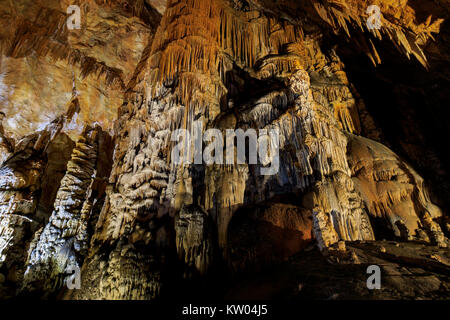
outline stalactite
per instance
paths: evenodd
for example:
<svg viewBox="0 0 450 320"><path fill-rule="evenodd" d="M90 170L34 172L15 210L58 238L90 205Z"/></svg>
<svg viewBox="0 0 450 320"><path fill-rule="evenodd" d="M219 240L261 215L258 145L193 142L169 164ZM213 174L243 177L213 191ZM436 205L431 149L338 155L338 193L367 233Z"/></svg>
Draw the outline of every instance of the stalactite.
<svg viewBox="0 0 450 320"><path fill-rule="evenodd" d="M186 275L187 277L191 276L195 276L195 272L203 276L210 269L213 261L214 255L213 229L209 222L208 215L202 212L200 208L190 207L184 206L181 210L175 221L176 239L176 244L179 257L190 269L191 275Z"/></svg>
<svg viewBox="0 0 450 320"><path fill-rule="evenodd" d="M7 18L11 25L10 32L12 33L10 38L0 39L1 45L1 53L6 56L18 58L34 54L38 56L49 56L53 59L58 60L66 60L69 64L79 66L81 70L81 76L84 78L92 74L100 78L103 77L108 85L115 86L121 89L125 88L122 78L122 74L119 69L110 67L103 62L99 62L95 58L87 56L78 50L73 48L68 44L66 22L67 16L61 12L53 9L45 8L41 8L33 21L27 20L21 16L12 16Z"/></svg>
<svg viewBox="0 0 450 320"><path fill-rule="evenodd" d="M42 281L47 294L51 293L54 288L60 286L60 277L64 277L66 273L66 267L80 266L81 253L86 252L87 248L82 246L88 244L88 239L83 238L85 228L93 200L89 194L93 184L96 171L96 165L98 154L98 143L101 132L99 127L94 129L87 127L78 141L73 151L71 160L67 166L67 171L61 183L55 202L55 209L51 216L47 225L39 236L39 240L35 242L35 247L30 249L30 255L27 261L27 269L24 275L23 289L37 281Z"/></svg>

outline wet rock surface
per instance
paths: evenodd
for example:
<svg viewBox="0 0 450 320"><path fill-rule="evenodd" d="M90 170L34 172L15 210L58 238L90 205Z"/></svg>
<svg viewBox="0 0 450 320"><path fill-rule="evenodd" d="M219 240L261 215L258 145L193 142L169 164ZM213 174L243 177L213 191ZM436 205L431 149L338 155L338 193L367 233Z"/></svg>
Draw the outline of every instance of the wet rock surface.
<svg viewBox="0 0 450 320"><path fill-rule="evenodd" d="M449 259L448 176L443 153L433 153L438 142L426 145L432 129L445 136L446 117L422 124L411 92L418 92L416 83L386 70L367 72L361 69L360 55L375 66L400 61L399 69L427 78L420 96L444 106L449 94L431 98L431 80L444 89L447 81L437 73L448 59L448 10L436 10L433 5L447 6L443 1L404 1L376 2L384 13L380 30L367 29L366 1L284 1L254 0L86 1L80 4L82 16L81 30L67 30L66 1L0 1L0 109L0 298L31 297L66 299L134 299L181 298L187 294L232 299L449 299ZM185 142L180 149L184 163L177 163L172 152L177 145L172 133L183 129L193 138L203 134L214 128L215 139L237 129L257 133L258 146L266 144L270 155L250 164L250 153L212 151L205 139L201 151L232 163L197 162L197 150ZM370 291L366 285L368 265L380 265L382 272L382 288ZM405 132L410 124L417 141L395 136L396 130L386 125L404 114L410 115L394 126ZM374 109L373 102L390 105L399 99L402 103L394 113L384 109L386 120ZM378 89L373 83L402 83L394 96L387 85ZM67 289L67 282L79 276L80 289ZM240 139L224 141L222 147L236 147ZM422 163L418 157L422 149L426 156ZM442 191L433 183L442 181Z"/></svg>
<svg viewBox="0 0 450 320"><path fill-rule="evenodd" d="M284 299L297 300L308 299L335 300L361 299L380 300L411 299L440 300L447 300L449 293L449 270L445 260L449 258L448 251L435 246L410 242L406 243L401 243L390 241L360 242L346 243L348 250L352 250L358 258L359 263L338 263L326 258L315 248L307 252L292 256L289 261L262 273L246 275L227 291L226 298L231 299ZM367 269L369 265L379 265L381 270L381 289L368 290L366 282L368 277ZM433 262L433 257L439 257L444 262ZM379 247L384 247L387 251L380 254Z"/></svg>

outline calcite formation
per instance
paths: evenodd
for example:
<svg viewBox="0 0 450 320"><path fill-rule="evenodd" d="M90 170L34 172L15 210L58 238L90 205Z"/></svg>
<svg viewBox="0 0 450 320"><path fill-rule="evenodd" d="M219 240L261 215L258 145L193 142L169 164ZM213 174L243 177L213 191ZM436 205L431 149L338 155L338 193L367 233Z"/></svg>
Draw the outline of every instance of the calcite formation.
<svg viewBox="0 0 450 320"><path fill-rule="evenodd" d="M0 43L1 59L0 90L2 97L2 110L8 117L4 124L5 129L17 139L41 129L64 111L74 92L79 95L80 109L73 122L68 123L65 131L75 140L82 130L84 122L100 124L106 131L112 129L118 107L121 105L123 91L132 80L134 69L140 60L154 29L160 20L160 14L152 7L143 5L143 1L130 1L131 5L117 1L71 1L65 0L35 1L0 1L1 26ZM71 5L80 5L82 28L71 30L67 28L67 8Z"/></svg>
<svg viewBox="0 0 450 320"><path fill-rule="evenodd" d="M71 158L67 165L67 171L61 182L54 204L55 209L49 219L48 223L42 231L36 234L36 238L30 247L25 274L24 285L25 287L39 280L44 281L44 290L49 291L54 287L61 275L65 275L67 268L81 268L81 264L87 252L90 238L89 230L89 220L95 204L101 197L105 190L107 174L109 176L108 161L99 161L102 157L107 160L109 151L104 148L111 145L109 135L104 133L98 126L94 128L86 127L73 150ZM104 146L103 151L99 147L100 143ZM33 289L38 285L33 284Z"/></svg>
<svg viewBox="0 0 450 320"><path fill-rule="evenodd" d="M0 257L0 294L8 297L33 295L69 299L153 299L173 293L176 278L193 285L197 282L259 270L285 262L316 245L329 263L358 264L366 258L357 244L384 239L419 242L445 250L448 244L448 208L440 208L425 179L405 160L388 147L387 133L378 124L345 69L346 47L351 41L354 57L363 52L375 66L383 63L381 51L396 48L404 60L414 56L424 73L434 65L427 60L427 45L438 35L444 18L429 15L426 7L418 9L407 1L344 1L192 0L142 1L21 1L0 1L0 54ZM176 142L172 133L181 128L196 137L199 123L201 134L212 128L225 135L227 130L253 130L276 146L278 158L272 156L257 163L237 163L238 152L230 154L236 164L176 162L172 154ZM66 8L72 4L81 6L81 29L68 31ZM369 28L367 6L378 5L382 13L380 29ZM79 270L81 288L72 291L64 285L74 276L69 270ZM181 151L190 157L197 151L186 143ZM430 50L444 60L447 48L443 45L440 53ZM266 132L278 132L276 143ZM273 165L274 174L260 174Z"/></svg>
<svg viewBox="0 0 450 320"><path fill-rule="evenodd" d="M419 240L424 240L423 234L428 236L424 239L430 239L439 244L446 245L439 236L442 232L441 227L432 220L442 216L441 210L435 205L431 201L423 180L412 168L386 147L376 142L362 137L352 136L349 149L350 161L357 188L370 213L384 221L385 226L398 236L410 241L414 237Z"/></svg>

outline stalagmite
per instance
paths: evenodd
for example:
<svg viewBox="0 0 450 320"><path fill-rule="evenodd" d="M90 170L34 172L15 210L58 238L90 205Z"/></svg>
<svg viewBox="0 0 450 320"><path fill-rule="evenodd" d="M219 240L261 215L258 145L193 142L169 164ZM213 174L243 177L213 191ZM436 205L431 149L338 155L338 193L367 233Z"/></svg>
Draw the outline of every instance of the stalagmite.
<svg viewBox="0 0 450 320"><path fill-rule="evenodd" d="M10 295L34 295L72 299L155 299L174 293L183 294L182 285L195 286L197 279L211 280L219 274L223 282L273 266L298 266L309 261L348 264L369 263L368 252L378 259L401 256L387 242L373 250L369 246L387 235L412 247L416 240L443 251L448 245L445 207L413 167L384 145L393 145L380 118L391 115L379 115L366 97L375 91L372 85L382 81L360 67L359 52L366 54L375 66L383 63L391 45L404 55L391 60L413 57L428 68L427 50L445 61L444 47L427 47L443 21L413 10L408 1L373 1L383 12L380 29L367 27L367 1L170 0L161 18L160 0L87 0L80 5L84 16L81 30L66 29L65 0L50 4L22 2L0 5L0 24L11 26L0 33L0 275ZM81 289L71 290L65 286L73 269L81 270ZM238 138L236 132L256 133L257 141ZM227 137L227 131L236 133L224 142L210 138ZM357 82L370 74L366 86ZM176 132L187 133L182 142ZM207 157L227 160L206 162ZM21 9L22 3L31 5L30 10ZM394 89L406 90L408 83ZM418 17L429 17L419 24ZM434 259L441 271L443 264ZM177 148L183 161L177 160Z"/></svg>

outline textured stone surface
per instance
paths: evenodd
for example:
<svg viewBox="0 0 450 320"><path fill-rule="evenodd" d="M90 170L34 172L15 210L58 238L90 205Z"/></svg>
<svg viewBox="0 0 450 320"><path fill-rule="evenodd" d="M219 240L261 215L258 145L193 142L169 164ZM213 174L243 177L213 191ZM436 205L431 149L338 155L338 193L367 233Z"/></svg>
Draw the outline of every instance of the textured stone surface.
<svg viewBox="0 0 450 320"><path fill-rule="evenodd" d="M423 180L415 171L390 150L381 144L361 137L352 136L348 151L349 159L357 188L363 199L370 215L376 219L384 220L384 225L399 237L405 238L410 241L414 237L421 241L422 230L428 232L430 239L438 243L444 242L438 234L442 233L439 225L432 219L438 219L443 216L441 210L431 201Z"/></svg>
<svg viewBox="0 0 450 320"><path fill-rule="evenodd" d="M99 126L95 128L86 127L73 150L71 158L67 165L67 171L63 178L54 203L55 209L49 219L48 223L33 245L29 249L29 255L24 276L24 287L30 291L36 288L36 281L44 281L43 290L50 294L53 288L59 286L54 284L63 279L67 269L81 268L82 262L88 250L90 236L88 228L89 220L94 204L103 195L105 188L105 176L109 175L108 168L101 168L102 164L98 161L100 150L100 143L108 144L109 135L103 132Z"/></svg>
<svg viewBox="0 0 450 320"><path fill-rule="evenodd" d="M250 300L254 299L267 300L282 300L287 299L295 301L316 299L321 300L352 300L356 299L385 300L399 299L436 300L448 300L449 281L448 276L448 267L443 263L436 262L431 256L438 256L444 259L448 258L448 250L439 248L435 246L423 245L411 242L405 243L400 243L388 241L377 241L364 243L353 242L347 245L347 250L352 250L359 260L358 264L332 262L316 249L300 253L274 268L258 273L248 274L230 287L225 295L227 299ZM379 265L381 269L381 290L368 290L366 285L367 277L366 269L370 265ZM379 247L384 247L385 251L380 254Z"/></svg>
<svg viewBox="0 0 450 320"><path fill-rule="evenodd" d="M202 275L208 271L214 258L214 251L215 247L213 229L206 213L202 212L201 209L193 207L183 207L175 220L176 241L178 256L189 267L193 269Z"/></svg>
<svg viewBox="0 0 450 320"><path fill-rule="evenodd" d="M235 214L231 222L228 231L229 245L229 254L228 258L230 266L233 271L237 273L242 270L254 272L263 269L265 265L276 264L284 261L296 253L300 252L313 242L313 224L311 212L307 209L289 204L275 203L269 203L271 202L251 208L241 208Z"/></svg>
<svg viewBox="0 0 450 320"><path fill-rule="evenodd" d="M133 72L139 61L153 31L161 16L151 7L137 9L129 6L121 5L121 1L76 1L61 0L39 1L5 1L0 2L1 25L0 42L0 49L2 53L0 79L1 111L8 115L4 125L6 131L16 138L32 133L43 128L49 122L66 111L66 107L75 91L79 97L80 109L72 122L67 124L65 130L75 141L85 124L100 124L106 130L112 129L117 110L121 104L123 92L133 77ZM78 30L68 30L66 24L68 5L80 4L82 29ZM135 1L138 8L142 1Z"/></svg>
<svg viewBox="0 0 450 320"><path fill-rule="evenodd" d="M45 202L40 201L40 194L42 189L49 192L47 202L53 202L54 198L50 186L42 187L41 181L49 181L43 175L54 175L55 182L59 184L57 168L65 170L64 153L71 150L71 146L60 132L66 118L62 117L52 122L41 132L24 137L15 147L14 151L1 166L2 177L0 189L0 268L8 274L7 279L13 288L20 285L23 276L28 247L33 237L41 232L41 228L47 223L49 212L46 212ZM54 150L57 146L57 141L61 142L61 140L67 143L63 148L58 150L60 159L59 164L55 164Z"/></svg>

